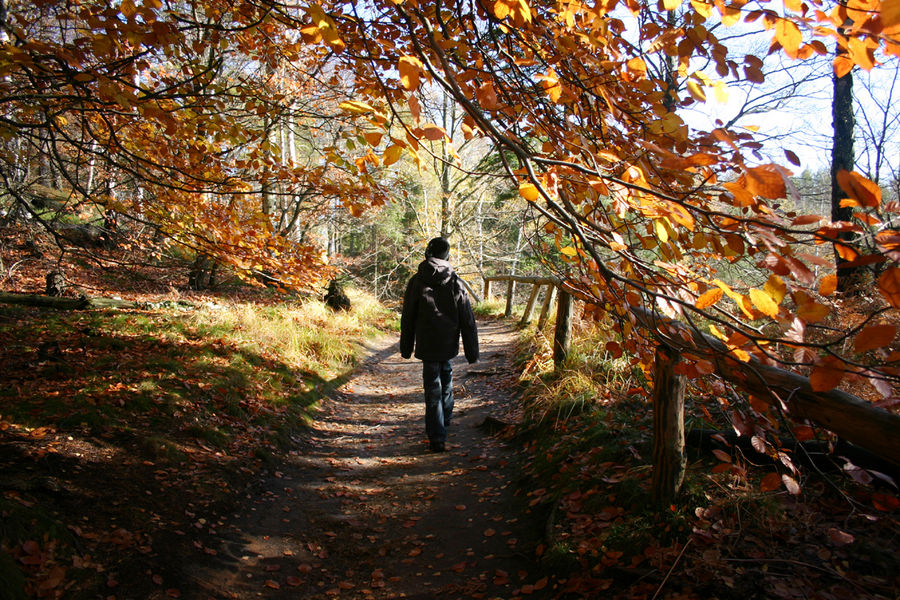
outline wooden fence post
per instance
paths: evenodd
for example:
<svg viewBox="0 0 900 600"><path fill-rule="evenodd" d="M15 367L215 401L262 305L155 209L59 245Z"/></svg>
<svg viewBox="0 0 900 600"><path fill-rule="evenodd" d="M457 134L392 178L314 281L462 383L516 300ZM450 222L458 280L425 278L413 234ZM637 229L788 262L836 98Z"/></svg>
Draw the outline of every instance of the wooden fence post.
<svg viewBox="0 0 900 600"><path fill-rule="evenodd" d="M488 278L484 278L484 292L483 297L484 295L485 302L489 302L491 299L491 284L492 280Z"/></svg>
<svg viewBox="0 0 900 600"><path fill-rule="evenodd" d="M557 305L557 313L554 338L553 353L554 364L556 368L559 368L566 358L568 354L571 336L573 309L572 295L559 289Z"/></svg>
<svg viewBox="0 0 900 600"><path fill-rule="evenodd" d="M513 298L515 291L515 279L510 279L508 283L507 290L507 299L505 311L505 317L508 318L512 315L513 302Z"/></svg>
<svg viewBox="0 0 900 600"><path fill-rule="evenodd" d="M531 293L529 296L524 313L519 323L519 327L526 327L530 322L533 314L537 296L541 287L541 284L534 283L532 289Z"/></svg>
<svg viewBox="0 0 900 600"><path fill-rule="evenodd" d="M538 330L542 330L546 324L549 317L550 307L551 306L556 294L556 285L552 284L548 284L537 325Z"/></svg>
<svg viewBox="0 0 900 600"><path fill-rule="evenodd" d="M659 344L656 351L653 391L653 456L652 493L653 501L660 507L667 507L674 501L682 485L686 468L684 418L684 396L686 381L683 375L676 374L674 370L680 359L680 353L676 350Z"/></svg>

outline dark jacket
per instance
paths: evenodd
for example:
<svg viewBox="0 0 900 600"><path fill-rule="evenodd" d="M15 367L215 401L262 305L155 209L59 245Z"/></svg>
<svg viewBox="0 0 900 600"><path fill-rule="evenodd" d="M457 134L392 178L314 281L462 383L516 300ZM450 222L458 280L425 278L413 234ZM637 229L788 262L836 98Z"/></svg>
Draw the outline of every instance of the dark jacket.
<svg viewBox="0 0 900 600"><path fill-rule="evenodd" d="M462 337L465 355L469 363L474 363L479 357L478 337L475 319L468 297L450 263L430 256L419 265L417 274L412 277L407 287L401 318L401 330L400 351L403 358L410 358L415 347L415 358L426 361L446 361L458 355L460 337Z"/></svg>

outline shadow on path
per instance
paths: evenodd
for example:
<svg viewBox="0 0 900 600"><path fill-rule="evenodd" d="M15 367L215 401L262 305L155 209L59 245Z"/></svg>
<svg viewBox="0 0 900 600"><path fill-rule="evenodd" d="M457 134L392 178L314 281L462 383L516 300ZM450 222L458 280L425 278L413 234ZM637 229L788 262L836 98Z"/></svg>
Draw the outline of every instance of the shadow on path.
<svg viewBox="0 0 900 600"><path fill-rule="evenodd" d="M513 494L517 470L513 450L480 427L487 415L502 418L512 407L515 377L509 365L515 333L506 323L480 323L482 361L470 367L461 356L453 361L457 409L449 433L447 453L430 453L424 433L424 407L421 400L421 367L419 361L401 359L394 339L383 339L357 371L324 405L317 419L285 463L248 495L241 511L215 523L199 523L197 534L208 544L203 559L184 566L185 576L192 580L190 596L200 598L479 598L513 598L525 583L533 583L537 573L530 558L539 531L525 520L524 502Z"/></svg>

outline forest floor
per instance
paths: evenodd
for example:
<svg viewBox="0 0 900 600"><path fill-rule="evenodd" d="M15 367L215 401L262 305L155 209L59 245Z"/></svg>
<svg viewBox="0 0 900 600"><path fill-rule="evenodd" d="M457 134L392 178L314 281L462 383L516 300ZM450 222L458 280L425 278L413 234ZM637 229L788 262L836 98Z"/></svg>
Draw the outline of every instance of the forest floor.
<svg viewBox="0 0 900 600"><path fill-rule="evenodd" d="M480 324L482 360L473 366L454 359L456 407L445 453L430 452L425 438L420 362L401 359L395 339L381 339L372 355L323 407L312 427L274 474L258 482L238 511L198 535L202 547L215 549L215 554L194 553L193 560L183 561L185 580L180 585L194 597L237 598L509 598L541 592L548 580L535 577L533 546L538 531L527 518L523 500L516 495L516 459L513 449L484 425L508 419L515 408L510 393L516 378L510 363L515 334L509 325L493 321Z"/></svg>

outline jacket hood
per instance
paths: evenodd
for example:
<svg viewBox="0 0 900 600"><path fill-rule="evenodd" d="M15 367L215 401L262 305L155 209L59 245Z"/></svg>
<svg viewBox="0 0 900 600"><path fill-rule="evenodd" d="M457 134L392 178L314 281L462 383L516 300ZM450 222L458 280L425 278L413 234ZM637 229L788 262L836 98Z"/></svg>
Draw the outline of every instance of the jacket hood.
<svg viewBox="0 0 900 600"><path fill-rule="evenodd" d="M448 284L452 277L454 272L452 267L448 261L432 257L430 257L421 262L418 268L418 274L424 282L432 286L442 286Z"/></svg>

